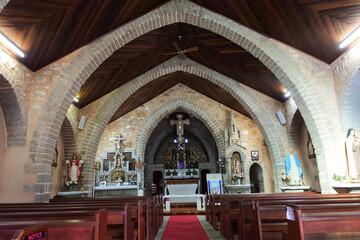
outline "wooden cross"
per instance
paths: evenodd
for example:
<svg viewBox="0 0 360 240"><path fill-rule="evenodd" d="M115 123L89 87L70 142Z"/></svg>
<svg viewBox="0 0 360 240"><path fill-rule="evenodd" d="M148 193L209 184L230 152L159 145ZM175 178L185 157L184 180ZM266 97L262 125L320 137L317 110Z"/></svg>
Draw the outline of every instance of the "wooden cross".
<svg viewBox="0 0 360 240"><path fill-rule="evenodd" d="M170 125L175 125L175 123L177 127L177 131L178 139L179 143L181 144L183 140L182 137L184 133L184 124L190 125L190 123L189 119L184 120L182 119L183 115L181 114L177 114L176 116L178 120L170 120Z"/></svg>

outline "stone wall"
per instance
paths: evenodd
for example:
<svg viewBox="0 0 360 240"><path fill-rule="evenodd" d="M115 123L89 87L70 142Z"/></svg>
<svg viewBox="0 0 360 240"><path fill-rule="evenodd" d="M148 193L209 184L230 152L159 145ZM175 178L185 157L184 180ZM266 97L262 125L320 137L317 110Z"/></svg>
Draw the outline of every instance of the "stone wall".
<svg viewBox="0 0 360 240"><path fill-rule="evenodd" d="M180 97L190 102L194 102L209 114L217 123L221 129L225 129L227 126L227 114L230 109L227 107L204 96L197 92L181 84L179 84L155 98L113 122L107 126L101 138L96 155L97 159L104 154L105 150L112 150L114 147L114 140L117 134L122 134L126 140L124 141L125 147L130 149L135 148L135 142L139 132L145 121L154 111L171 101ZM263 180L267 183L272 176L272 171L270 157L267 148L264 144L264 139L254 121L251 119L239 113L235 113L234 119L243 136L243 144L247 149L247 157L250 156L252 150L258 150L261 157L261 162L266 166L264 169L264 177L268 178ZM265 190L269 191L271 184L267 185ZM251 161L250 157L248 157L246 161Z"/></svg>

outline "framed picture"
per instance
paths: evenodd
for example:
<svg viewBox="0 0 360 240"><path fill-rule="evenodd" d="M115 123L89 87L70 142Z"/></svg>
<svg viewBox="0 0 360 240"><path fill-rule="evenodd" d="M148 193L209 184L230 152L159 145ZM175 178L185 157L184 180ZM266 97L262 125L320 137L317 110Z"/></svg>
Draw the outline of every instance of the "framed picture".
<svg viewBox="0 0 360 240"><path fill-rule="evenodd" d="M254 161L258 161L259 159L259 152L257 151L251 151L251 159Z"/></svg>

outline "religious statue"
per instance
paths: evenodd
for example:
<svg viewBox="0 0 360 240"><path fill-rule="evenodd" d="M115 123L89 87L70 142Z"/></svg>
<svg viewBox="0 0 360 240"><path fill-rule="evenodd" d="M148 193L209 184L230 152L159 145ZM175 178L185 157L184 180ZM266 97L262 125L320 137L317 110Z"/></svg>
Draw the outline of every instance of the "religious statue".
<svg viewBox="0 0 360 240"><path fill-rule="evenodd" d="M303 172L300 161L298 159L292 152L292 150L290 150L290 154L286 156L285 165L286 178L289 179L289 184L292 185L300 185L302 184L302 180Z"/></svg>
<svg viewBox="0 0 360 240"><path fill-rule="evenodd" d="M349 128L347 133L347 137L345 141L346 151L347 158L348 164L349 177L352 179L358 179L360 176L359 171L360 173L360 141L359 139L355 137L355 130L351 128Z"/></svg>
<svg viewBox="0 0 360 240"><path fill-rule="evenodd" d="M124 166L123 157L123 153L124 149L122 145L122 143L125 139L120 135L118 135L115 140L115 154L114 158L115 160L115 168L123 168Z"/></svg>
<svg viewBox="0 0 360 240"><path fill-rule="evenodd" d="M233 162L233 170L232 177L236 182L237 184L241 184L241 181L243 177L243 174L241 170L240 161L239 159L234 159Z"/></svg>
<svg viewBox="0 0 360 240"><path fill-rule="evenodd" d="M170 125L175 125L175 123L177 127L178 143L180 146L183 142L184 128L184 124L190 125L190 120L188 119L184 120L182 119L183 115L181 114L177 114L176 116L178 120L170 120Z"/></svg>
<svg viewBox="0 0 360 240"><path fill-rule="evenodd" d="M85 161L81 160L81 155L78 153L74 153L71 160L66 160L66 164L68 164L68 176L70 180L70 182L77 184L79 182L79 178L82 173L82 166L84 162Z"/></svg>
<svg viewBox="0 0 360 240"><path fill-rule="evenodd" d="M96 160L94 163L93 167L94 171L99 171L101 167L101 164L99 160Z"/></svg>
<svg viewBox="0 0 360 240"><path fill-rule="evenodd" d="M140 159L138 159L138 161L136 163L136 167L137 169L141 169L143 167L144 163L140 161Z"/></svg>

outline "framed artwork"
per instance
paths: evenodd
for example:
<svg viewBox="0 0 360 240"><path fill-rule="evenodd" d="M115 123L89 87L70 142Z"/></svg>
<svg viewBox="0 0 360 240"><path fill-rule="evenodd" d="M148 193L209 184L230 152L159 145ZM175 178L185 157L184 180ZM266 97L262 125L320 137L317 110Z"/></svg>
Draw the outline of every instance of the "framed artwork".
<svg viewBox="0 0 360 240"><path fill-rule="evenodd" d="M251 151L251 159L254 161L258 161L259 159L259 152L257 151Z"/></svg>
<svg viewBox="0 0 360 240"><path fill-rule="evenodd" d="M208 180L208 190L209 194L222 194L222 187L221 180Z"/></svg>

